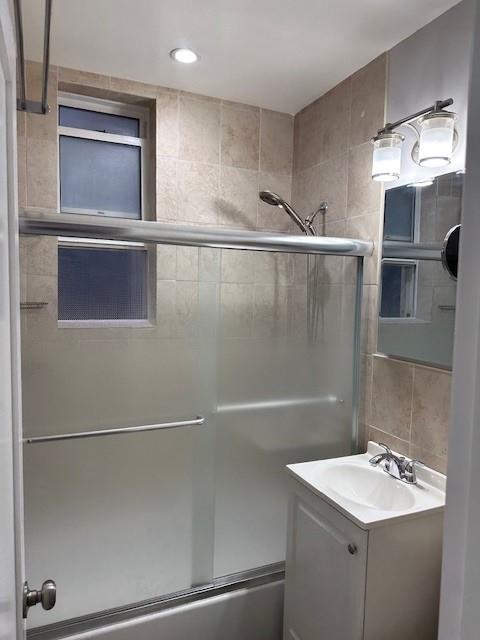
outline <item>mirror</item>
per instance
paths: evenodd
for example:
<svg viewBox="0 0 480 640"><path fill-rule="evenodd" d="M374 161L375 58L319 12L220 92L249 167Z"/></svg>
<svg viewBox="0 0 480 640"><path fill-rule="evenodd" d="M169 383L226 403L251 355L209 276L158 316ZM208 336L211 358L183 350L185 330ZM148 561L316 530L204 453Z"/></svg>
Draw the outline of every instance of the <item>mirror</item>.
<svg viewBox="0 0 480 640"><path fill-rule="evenodd" d="M456 281L446 270L442 261L442 252L445 239L450 230L460 224L464 172L455 172L436 177L431 183L420 186L407 185L389 189L385 191L384 223L378 331L378 352L395 357L450 368L452 364L455 313Z"/></svg>

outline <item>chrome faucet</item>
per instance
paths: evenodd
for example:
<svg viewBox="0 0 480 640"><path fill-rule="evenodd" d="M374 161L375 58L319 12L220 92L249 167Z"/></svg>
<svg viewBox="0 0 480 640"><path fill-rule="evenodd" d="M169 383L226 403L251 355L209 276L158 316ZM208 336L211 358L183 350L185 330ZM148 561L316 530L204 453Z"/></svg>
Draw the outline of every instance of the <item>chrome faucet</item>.
<svg viewBox="0 0 480 640"><path fill-rule="evenodd" d="M417 484L416 469L417 465L423 465L422 461L414 459L409 460L402 456L395 455L388 446L379 442L379 446L383 448L385 451L374 456L369 461L371 465L376 466L384 462L383 468L386 473L392 477L408 484Z"/></svg>

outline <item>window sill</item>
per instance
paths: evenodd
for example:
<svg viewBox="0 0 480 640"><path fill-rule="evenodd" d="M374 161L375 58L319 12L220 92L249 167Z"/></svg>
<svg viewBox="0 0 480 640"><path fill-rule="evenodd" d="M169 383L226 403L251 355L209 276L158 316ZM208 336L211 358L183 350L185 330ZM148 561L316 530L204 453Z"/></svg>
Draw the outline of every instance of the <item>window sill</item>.
<svg viewBox="0 0 480 640"><path fill-rule="evenodd" d="M149 320L58 320L58 328L75 329L93 328L97 329L126 328L151 328L155 327L155 324Z"/></svg>

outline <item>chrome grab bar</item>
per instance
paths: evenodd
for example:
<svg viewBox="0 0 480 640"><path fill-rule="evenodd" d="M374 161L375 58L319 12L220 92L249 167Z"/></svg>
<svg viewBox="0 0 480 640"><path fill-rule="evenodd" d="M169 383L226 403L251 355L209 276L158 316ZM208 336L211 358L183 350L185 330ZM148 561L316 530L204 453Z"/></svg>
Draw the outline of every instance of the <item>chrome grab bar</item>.
<svg viewBox="0 0 480 640"><path fill-rule="evenodd" d="M66 440L89 438L110 435L115 435L129 433L133 433L175 428L202 425L205 423L205 418L198 416L197 418L188 420L161 423L157 424L128 427L69 433L64 434L30 437L24 438L23 441L25 444Z"/></svg>

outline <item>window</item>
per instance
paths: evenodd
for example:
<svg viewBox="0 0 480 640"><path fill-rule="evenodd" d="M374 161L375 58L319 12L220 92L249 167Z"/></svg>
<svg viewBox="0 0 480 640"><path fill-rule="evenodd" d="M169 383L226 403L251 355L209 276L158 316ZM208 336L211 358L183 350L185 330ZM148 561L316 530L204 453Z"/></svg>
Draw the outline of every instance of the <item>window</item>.
<svg viewBox="0 0 480 640"><path fill-rule="evenodd" d="M63 214L86 214L142 220L145 207L143 187L146 118L143 109L69 94L60 96L58 113L59 157L59 191L60 209ZM149 301L148 288L149 257L147 248L142 244L61 238L58 250L58 317L60 321L91 322L119 321L124 322L148 320Z"/></svg>
<svg viewBox="0 0 480 640"><path fill-rule="evenodd" d="M407 261L385 260L382 261L381 290L381 307L380 314L381 318L411 318L415 317L416 311L417 265L415 261Z"/></svg>
<svg viewBox="0 0 480 640"><path fill-rule="evenodd" d="M142 169L144 150L144 140L141 136L143 124L139 111L137 117L127 114L126 107L98 101L81 103L78 99L62 98L59 108L60 207L62 212L94 214L135 219L141 219L143 203L142 184L143 180ZM99 108L109 108L111 112L99 111Z"/></svg>
<svg viewBox="0 0 480 640"><path fill-rule="evenodd" d="M384 236L385 240L413 242L415 238L416 206L416 189L409 186L405 186L387 190L385 193Z"/></svg>

